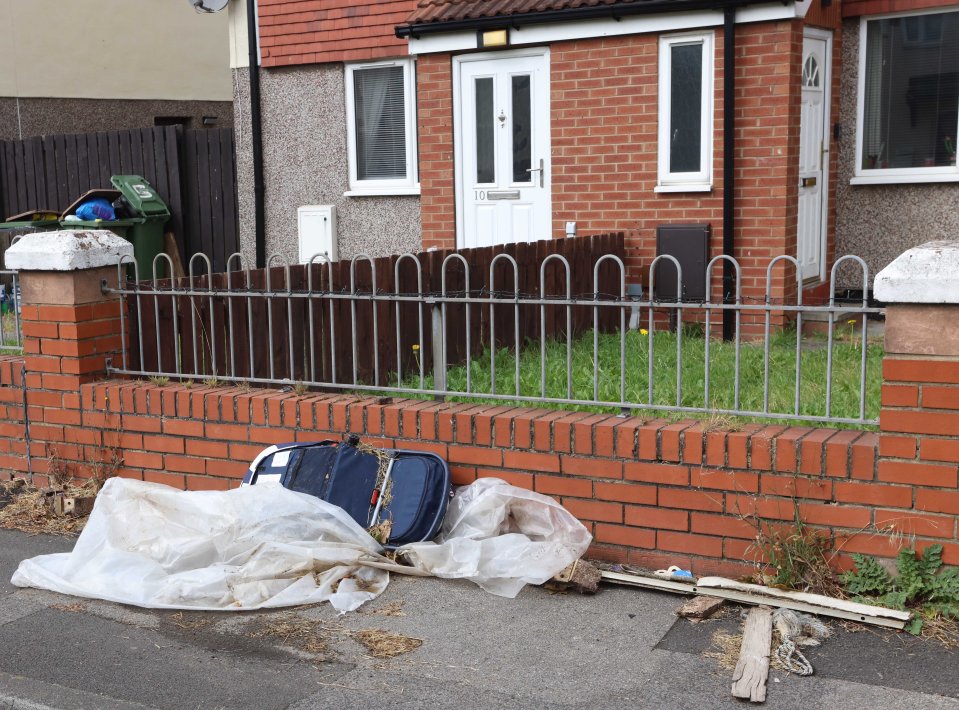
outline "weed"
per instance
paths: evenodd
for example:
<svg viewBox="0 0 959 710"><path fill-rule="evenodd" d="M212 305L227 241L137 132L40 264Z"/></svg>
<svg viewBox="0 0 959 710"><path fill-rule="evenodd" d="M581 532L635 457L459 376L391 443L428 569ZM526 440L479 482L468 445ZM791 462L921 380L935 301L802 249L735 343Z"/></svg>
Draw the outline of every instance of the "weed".
<svg viewBox="0 0 959 710"><path fill-rule="evenodd" d="M148 378L150 383L156 386L165 386L169 384L170 380L169 376L163 376L155 375Z"/></svg>
<svg viewBox="0 0 959 710"><path fill-rule="evenodd" d="M212 376L203 380L203 384L208 387L216 387L220 385L220 381L216 376Z"/></svg>
<svg viewBox="0 0 959 710"><path fill-rule="evenodd" d="M768 564L774 571L765 581L775 587L826 594L835 594L839 590L834 573L830 565L833 556L831 538L807 527L799 517L797 502L794 523L788 526L757 525L757 536L754 544L763 554Z"/></svg>
<svg viewBox="0 0 959 710"><path fill-rule="evenodd" d="M959 620L959 568L948 568L942 571L942 544L927 547L921 554L910 548L901 550L896 560L897 575L893 577L885 567L874 558L854 553L855 569L844 574L841 579L847 590L857 600L897 609L915 608L919 611L907 629L910 633L917 634L921 631L926 617Z"/></svg>
<svg viewBox="0 0 959 710"><path fill-rule="evenodd" d="M295 382L292 387L294 393L301 396L307 394L309 391L310 387L307 383L303 382Z"/></svg>

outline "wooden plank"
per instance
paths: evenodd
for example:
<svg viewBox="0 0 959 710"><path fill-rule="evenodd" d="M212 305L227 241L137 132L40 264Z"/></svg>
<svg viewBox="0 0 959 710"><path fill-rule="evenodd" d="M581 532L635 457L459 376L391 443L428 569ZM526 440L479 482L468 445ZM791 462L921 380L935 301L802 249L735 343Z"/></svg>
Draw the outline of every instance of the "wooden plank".
<svg viewBox="0 0 959 710"><path fill-rule="evenodd" d="M168 126L164 134L164 146L166 153L166 160L169 177L168 205L171 213L171 219L166 229L173 232L178 249L181 254L185 254L184 225L184 211L183 190L181 178L181 171L180 144L183 133L181 128L177 126ZM214 267L218 271L225 271L225 264Z"/></svg>
<svg viewBox="0 0 959 710"><path fill-rule="evenodd" d="M120 153L120 132L116 131L111 131L106 133L107 147L107 159L110 175L116 175L123 174Z"/></svg>
<svg viewBox="0 0 959 710"><path fill-rule="evenodd" d="M108 176L104 183L101 168L100 153L98 135L95 133L89 133L84 137L86 138L88 159L88 172L90 185L94 188L110 188L111 184Z"/></svg>
<svg viewBox="0 0 959 710"><path fill-rule="evenodd" d="M30 140L30 146L34 167L35 200L37 208L47 208L46 199L47 195L46 186L46 170L43 155L43 142L41 137L35 137Z"/></svg>
<svg viewBox="0 0 959 710"><path fill-rule="evenodd" d="M76 135L68 134L65 138L64 151L63 155L67 170L67 202L64 209L82 194L83 189L79 178L78 151L77 139Z"/></svg>
<svg viewBox="0 0 959 710"><path fill-rule="evenodd" d="M143 164L143 172L139 173L144 177L154 186L157 182L157 171L155 157L154 135L152 129L142 129L136 132L139 135L141 143L141 153Z"/></svg>
<svg viewBox="0 0 959 710"><path fill-rule="evenodd" d="M19 181L24 187L26 198L26 209L31 210L37 208L36 179L32 146L30 141L19 141L19 147L23 153L23 170L20 174Z"/></svg>
<svg viewBox="0 0 959 710"><path fill-rule="evenodd" d="M74 136L75 153L77 166L76 179L74 186L75 199L93 187L98 187L91 184L88 169L89 160L87 143L85 135L79 134Z"/></svg>
<svg viewBox="0 0 959 710"><path fill-rule="evenodd" d="M218 130L221 147L221 159L222 163L221 180L221 189L223 196L223 213L224 217L223 232L221 236L224 259L228 259L231 254L240 251L238 219L238 207L237 203L234 140L234 133L232 128Z"/></svg>
<svg viewBox="0 0 959 710"><path fill-rule="evenodd" d="M209 174L208 178L211 221L210 248L208 255L214 262L225 263L222 235L224 222L222 184L221 153L218 132L214 130L204 131L204 138L208 144L209 166Z"/></svg>
<svg viewBox="0 0 959 710"><path fill-rule="evenodd" d="M56 181L57 203L56 208L61 214L72 201L69 177L69 173L67 156L66 135L54 135L55 159Z"/></svg>
<svg viewBox="0 0 959 710"><path fill-rule="evenodd" d="M186 259L202 249L200 219L198 200L197 171L197 155L194 132L186 131L181 138L183 144L182 155L183 155L181 176L184 199L183 206L183 253Z"/></svg>
<svg viewBox="0 0 959 710"><path fill-rule="evenodd" d="M17 214L32 208L27 203L28 198L26 190L26 181L19 178L16 182L16 193L17 199L15 207L12 213ZM25 160L23 142L17 140L14 144L14 157L15 171L18 176L23 176L25 172Z"/></svg>
<svg viewBox="0 0 959 710"><path fill-rule="evenodd" d="M232 341L233 362L231 364L231 374L237 377L251 377L249 350L250 349L248 319L249 298L234 298L228 299L228 312L232 311L230 334ZM247 282L247 273L235 271L228 273L230 290L246 290ZM231 347L229 341L227 347Z"/></svg>
<svg viewBox="0 0 959 710"><path fill-rule="evenodd" d="M42 146L44 164L46 200L45 207L59 212L62 208L60 206L58 194L58 180L56 158L56 151L55 142L52 136L43 137Z"/></svg>
<svg viewBox="0 0 959 710"><path fill-rule="evenodd" d="M737 664L734 671L731 692L734 697L760 703L765 701L770 658L770 650L772 635L772 611L764 606L750 611L744 625L743 639Z"/></svg>
<svg viewBox="0 0 959 710"><path fill-rule="evenodd" d="M215 351L216 375L221 378L231 373L228 331L230 323L225 297L214 297L209 328L210 338L215 344ZM227 278L225 274L213 272L211 284L215 290L222 292L227 287Z"/></svg>
<svg viewBox="0 0 959 710"><path fill-rule="evenodd" d="M132 131L122 131L118 133L118 147L120 163L119 174L135 174L134 163L132 151Z"/></svg>
<svg viewBox="0 0 959 710"><path fill-rule="evenodd" d="M209 143L203 131L193 131L195 149L197 158L197 188L195 208L199 211L199 251L208 255L213 254L213 228L211 187L209 178L210 172Z"/></svg>
<svg viewBox="0 0 959 710"><path fill-rule="evenodd" d="M671 580L645 576L603 571L602 578L609 582L644 588L669 591L681 594L711 596L753 605L764 604L808 613L845 619L900 630L904 628L911 615L879 607L863 605L870 613L856 613L840 608L811 603L794 597L789 593L782 597L773 597L766 594L756 594L728 589L701 586L701 581L721 578L703 578L697 582L679 582ZM825 597L821 598L833 603L840 601ZM773 588L760 587L764 592Z"/></svg>
<svg viewBox="0 0 959 710"><path fill-rule="evenodd" d="M127 174L134 174L143 176L149 181L150 178L145 169L146 165L144 160L142 132L138 130L133 130L129 132L130 144L130 156L131 160Z"/></svg>
<svg viewBox="0 0 959 710"><path fill-rule="evenodd" d="M285 305L293 328L286 334L288 351L292 354L292 370L288 376L295 382L303 382L308 378L306 342L307 338L307 309L304 299L298 298L288 298ZM297 264L289 267L289 287L292 292L302 292L306 290L306 266ZM284 328L288 328L284 320Z"/></svg>
<svg viewBox="0 0 959 710"><path fill-rule="evenodd" d="M14 146L12 141L3 141L2 145L3 151L3 203L4 217L10 216L18 213L16 209L17 205L17 177L14 152Z"/></svg>

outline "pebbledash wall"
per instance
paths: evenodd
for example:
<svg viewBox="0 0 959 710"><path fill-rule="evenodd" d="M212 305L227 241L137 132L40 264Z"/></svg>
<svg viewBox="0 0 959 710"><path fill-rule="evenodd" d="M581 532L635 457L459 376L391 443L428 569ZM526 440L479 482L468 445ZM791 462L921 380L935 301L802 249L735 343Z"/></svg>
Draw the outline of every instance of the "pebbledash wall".
<svg viewBox="0 0 959 710"><path fill-rule="evenodd" d="M880 432L750 424L737 431L711 430L694 420L675 422L598 414L400 399L381 399L224 386L180 385L104 379L107 357L120 361L120 302L101 294L101 281L116 283L115 252L96 256L111 239L95 233L71 233L73 239L88 240L82 249L87 269L61 271L56 255L23 257L28 250L48 248L52 238L22 241L7 253L22 268L24 355L0 359L0 466L6 475L22 475L30 468L41 485L53 460L74 475L87 476L96 462L120 458L119 475L190 489L225 489L237 486L251 459L267 444L339 437L354 431L377 445L433 451L449 460L457 485L490 475L555 497L588 526L596 538L591 555L643 565L679 564L700 573L737 574L755 560L753 516L769 525L791 526L797 517L833 539L839 565L847 566L854 551L892 557L902 544L943 544L946 563L959 564L956 521L959 507L959 334L945 326L956 319L958 305L943 302L932 281L950 279L947 298L958 301L959 243L907 253L905 276L893 274L883 295L889 305ZM29 262L48 270L28 271Z"/></svg>

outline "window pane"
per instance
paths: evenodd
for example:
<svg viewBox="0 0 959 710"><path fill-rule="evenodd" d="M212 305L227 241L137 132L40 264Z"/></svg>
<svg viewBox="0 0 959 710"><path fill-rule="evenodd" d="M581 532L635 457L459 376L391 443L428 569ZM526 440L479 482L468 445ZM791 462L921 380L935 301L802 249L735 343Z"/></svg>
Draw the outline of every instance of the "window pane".
<svg viewBox="0 0 959 710"><path fill-rule="evenodd" d="M404 70L402 66L393 66L353 70L355 112L355 123L357 179L362 180L399 179L406 178L406 132L404 86Z"/></svg>
<svg viewBox="0 0 959 710"><path fill-rule="evenodd" d="M481 183L491 183L495 182L494 134L493 78L475 78L476 143L476 167L477 171L476 182Z"/></svg>
<svg viewBox="0 0 959 710"><path fill-rule="evenodd" d="M671 173L697 172L701 170L702 86L703 45L698 43L686 45L675 45L671 47L670 108L670 155L669 164Z"/></svg>
<svg viewBox="0 0 959 710"><path fill-rule="evenodd" d="M535 175L528 170L532 167L531 144L531 116L530 75L512 76L512 159L513 182L530 182Z"/></svg>
<svg viewBox="0 0 959 710"><path fill-rule="evenodd" d="M862 169L933 167L955 164L957 129L959 122L959 13L943 13L869 21L866 30Z"/></svg>

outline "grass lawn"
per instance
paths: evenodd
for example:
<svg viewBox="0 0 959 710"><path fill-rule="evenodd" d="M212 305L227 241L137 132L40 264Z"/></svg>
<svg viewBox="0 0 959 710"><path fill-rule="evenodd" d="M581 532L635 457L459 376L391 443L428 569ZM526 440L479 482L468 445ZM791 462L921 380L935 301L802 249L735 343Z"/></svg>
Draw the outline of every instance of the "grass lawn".
<svg viewBox="0 0 959 710"><path fill-rule="evenodd" d="M565 341L546 343L546 397L592 401L594 392L593 369L598 373L598 401L620 403L620 338L618 334L600 334L598 356L594 363L593 336L591 331L573 342L571 396L567 396L567 357ZM705 402L705 338L694 330L682 336L682 384L679 405L707 410L735 409L735 344L711 340L709 402ZM852 419L860 418L861 337L846 331L834 341L831 416ZM796 381L796 333L787 331L771 335L769 371L769 413L793 413ZM799 414L806 416L826 416L827 349L825 336L807 336L802 341ZM695 415L655 410L657 406L677 405L677 334L658 331L654 334L653 399L647 413L673 418ZM763 412L764 355L761 343L741 343L739 411ZM644 405L648 404L648 337L632 330L626 336L625 402ZM880 341L870 340L867 347L865 420L878 418L883 352ZM540 341L530 339L522 345L520 357L520 397L541 396ZM447 398L451 401L494 402L481 396L492 391L489 350L471 362L471 390L476 396ZM516 393L514 350L503 348L495 352L496 393L512 394ZM448 391L465 392L467 387L466 365L448 368ZM558 408L580 411L610 412L619 408L557 403ZM419 377L405 379L404 386L419 387ZM551 406L526 399L519 406ZM433 388L433 377L427 376L424 387ZM744 419L761 422L769 417L759 416Z"/></svg>

